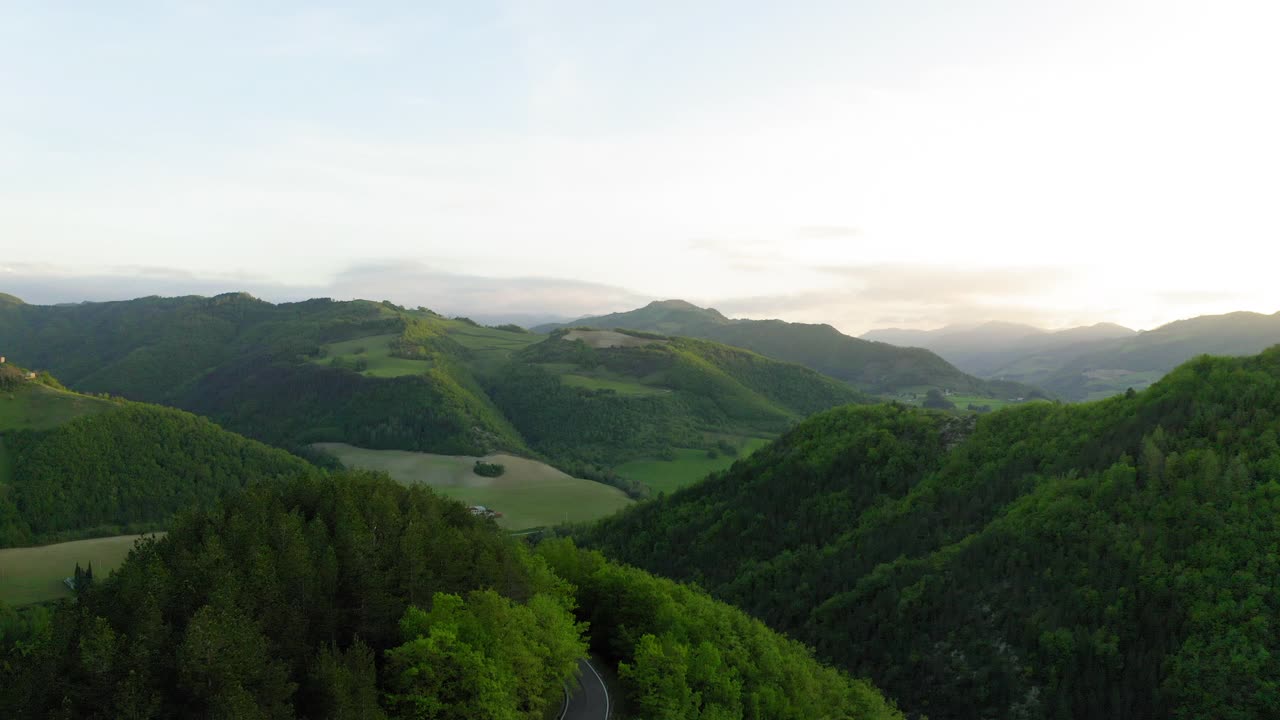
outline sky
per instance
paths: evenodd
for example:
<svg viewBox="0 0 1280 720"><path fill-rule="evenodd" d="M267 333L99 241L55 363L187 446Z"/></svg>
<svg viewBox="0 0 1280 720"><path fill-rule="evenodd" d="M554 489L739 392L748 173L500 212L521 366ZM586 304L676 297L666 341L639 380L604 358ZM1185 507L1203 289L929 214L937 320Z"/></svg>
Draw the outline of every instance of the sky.
<svg viewBox="0 0 1280 720"><path fill-rule="evenodd" d="M1141 329L1204 313L1279 310L1280 184L1280 4L1266 0L971 0L543 2L138 2L102 3L0 0L0 290L40 303L245 289L272 301L324 296L381 299L481 318L564 318L628 309L653 299L682 298L738 316L830 323L851 334L888 326L923 328L996 319L1059 327L1110 321Z"/></svg>

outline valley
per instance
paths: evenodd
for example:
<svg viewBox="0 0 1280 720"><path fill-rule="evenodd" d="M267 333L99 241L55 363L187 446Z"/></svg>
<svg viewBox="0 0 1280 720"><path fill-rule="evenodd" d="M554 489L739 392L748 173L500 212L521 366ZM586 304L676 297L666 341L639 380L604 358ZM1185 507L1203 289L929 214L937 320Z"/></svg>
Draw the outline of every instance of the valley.
<svg viewBox="0 0 1280 720"><path fill-rule="evenodd" d="M1213 627L1240 622L1234 607L1280 607L1262 586L1230 583L1231 606L1187 577L1242 578L1271 572L1259 548L1273 540L1264 512L1277 470L1277 350L1252 356L1193 359L1169 373L1078 364L1086 397L1103 398L1119 383L1136 391L1081 404L1053 401L1026 384L980 382L913 350L897 356L894 379L858 385L857 377L896 352L873 342L874 352L831 329L713 319L700 332L722 338L759 329L756 346L774 352L819 335L831 343L809 367L722 342L678 334L712 311L672 302L644 307L649 329L552 329L541 334L381 303L315 301L278 305L234 295L50 308L13 304L0 308L0 342L26 365L46 357L75 380L64 390L56 373L8 375L0 415L0 629L13 638L37 638L50 613L99 612L121 637L142 632L150 592L176 622L248 647L290 647L280 628L342 636L351 696L335 700L311 650L255 650L300 685L277 699L261 684L254 703L397 705L420 647L462 629L499 664L506 688L540 709L564 700L557 690L590 653L614 679L624 713L639 720L677 704L679 717L755 703L746 686L790 689L761 718L812 718L813 702L844 707L856 718L902 718L881 689L909 716L953 720L1058 714L1155 718L1225 702L1211 668L1256 655L1267 641L1248 633L1215 645ZM548 642L546 676L525 676L504 649ZM1230 701L1264 707L1266 674L1247 667ZM75 603L62 581L77 563L94 566L96 584ZM183 662L190 649L161 642L150 657L165 666ZM778 656L818 684L800 691L789 671L758 659ZM53 698L34 691L16 701L37 717ZM124 564L130 546L145 533L161 536ZM86 342L80 356L59 353L77 334ZM1134 358L1172 356L1161 346L1129 353ZM203 357L176 349L189 341L209 350ZM156 697L188 691L152 684ZM301 587L310 600L285 604ZM671 693L674 677L692 694Z"/></svg>
<svg viewBox="0 0 1280 720"><path fill-rule="evenodd" d="M1280 720L1280 92L1280 2L429 2L282 2L0 2L0 366L0 720Z"/></svg>
<svg viewBox="0 0 1280 720"><path fill-rule="evenodd" d="M1130 388L1141 391L1182 363L1202 354L1238 356L1252 355L1280 342L1280 314L1240 312L1217 315L1207 315L1181 320L1142 332L1109 323L1048 332L1028 325L992 322L974 326L945 327L934 331L876 330L861 335L864 339L929 348L966 371L985 378L1014 381L1043 388L1049 394L1070 401L1091 401L1126 392Z"/></svg>

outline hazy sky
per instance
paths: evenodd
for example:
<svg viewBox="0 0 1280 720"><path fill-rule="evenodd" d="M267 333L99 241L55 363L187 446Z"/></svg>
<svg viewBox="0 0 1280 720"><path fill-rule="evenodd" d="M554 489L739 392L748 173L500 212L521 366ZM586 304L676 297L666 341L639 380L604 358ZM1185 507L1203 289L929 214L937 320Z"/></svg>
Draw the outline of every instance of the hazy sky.
<svg viewBox="0 0 1280 720"><path fill-rule="evenodd" d="M574 314L621 309L651 298L681 297L739 315L830 322L851 333L886 325L929 327L960 320L999 318L1058 326L1108 320L1145 328L1179 317L1240 309L1280 311L1280 44L1280 3L1267 0L1175 0L723 2L363 2L344 7L272 2L0 2L0 292L11 286L44 301L244 288L279 299L320 290L432 306L443 311Z"/></svg>

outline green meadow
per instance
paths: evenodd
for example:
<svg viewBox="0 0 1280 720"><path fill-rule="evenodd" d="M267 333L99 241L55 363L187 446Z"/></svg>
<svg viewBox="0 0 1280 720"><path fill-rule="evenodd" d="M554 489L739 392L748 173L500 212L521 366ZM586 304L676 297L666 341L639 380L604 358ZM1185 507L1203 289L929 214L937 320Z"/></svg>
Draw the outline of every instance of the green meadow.
<svg viewBox="0 0 1280 720"><path fill-rule="evenodd" d="M669 389L649 384L641 380L603 369L587 369L572 363L539 363L538 366L557 376L564 385L589 390L612 390L620 395L633 396L659 395L671 392Z"/></svg>
<svg viewBox="0 0 1280 720"><path fill-rule="evenodd" d="M117 407L113 402L103 399L69 392L30 382L27 386L15 391L0 393L0 430L44 430L59 426L80 416L105 412Z"/></svg>
<svg viewBox="0 0 1280 720"><path fill-rule="evenodd" d="M348 467L382 471L401 483L428 485L438 492L471 505L479 505L503 513L497 521L500 526L512 530L520 530L569 522L585 522L609 515L630 504L631 500L620 490L597 482L572 477L541 462L504 454L495 454L482 457L444 455L396 450L371 450L341 443L319 443L314 446L335 455ZM472 472L476 459L503 464L505 473L497 478L482 477Z"/></svg>
<svg viewBox="0 0 1280 720"><path fill-rule="evenodd" d="M448 323L447 335L472 352L508 354L545 339L545 336L532 333L525 333L480 326L475 326L465 322L455 320Z"/></svg>
<svg viewBox="0 0 1280 720"><path fill-rule="evenodd" d="M75 541L34 547L0 549L0 601L10 605L20 605L71 597L72 593L63 582L64 578L72 576L77 563L86 568L92 563L95 578L103 578L122 563L141 535L127 535Z"/></svg>
<svg viewBox="0 0 1280 720"><path fill-rule="evenodd" d="M399 336L395 334L385 334L323 345L326 352L325 357L313 358L313 362L324 365L331 364L334 358L347 362L363 360L368 364L362 374L373 377L393 377L423 374L431 367L428 361L393 357L390 353L390 343Z"/></svg>
<svg viewBox="0 0 1280 720"><path fill-rule="evenodd" d="M670 493L697 482L711 473L726 469L735 461L752 453L771 441L759 438L748 438L734 457L722 453L714 458L709 457L706 450L682 448L675 450L676 460L643 459L627 462L615 468L618 474L645 484L655 492Z"/></svg>

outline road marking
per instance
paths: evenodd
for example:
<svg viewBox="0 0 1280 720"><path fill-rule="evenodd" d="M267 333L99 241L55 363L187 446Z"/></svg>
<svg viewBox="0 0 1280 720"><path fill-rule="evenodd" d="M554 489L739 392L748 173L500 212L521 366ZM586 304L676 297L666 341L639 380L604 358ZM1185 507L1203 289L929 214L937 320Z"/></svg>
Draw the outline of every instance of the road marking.
<svg viewBox="0 0 1280 720"><path fill-rule="evenodd" d="M607 687L599 673L594 669L589 660L584 662L596 677L601 686L604 693L606 705L605 706L605 715L604 720L609 720L610 714L610 699Z"/></svg>
<svg viewBox="0 0 1280 720"><path fill-rule="evenodd" d="M568 710L570 693L566 684L562 682L563 697L562 708L557 720L564 720Z"/></svg>

